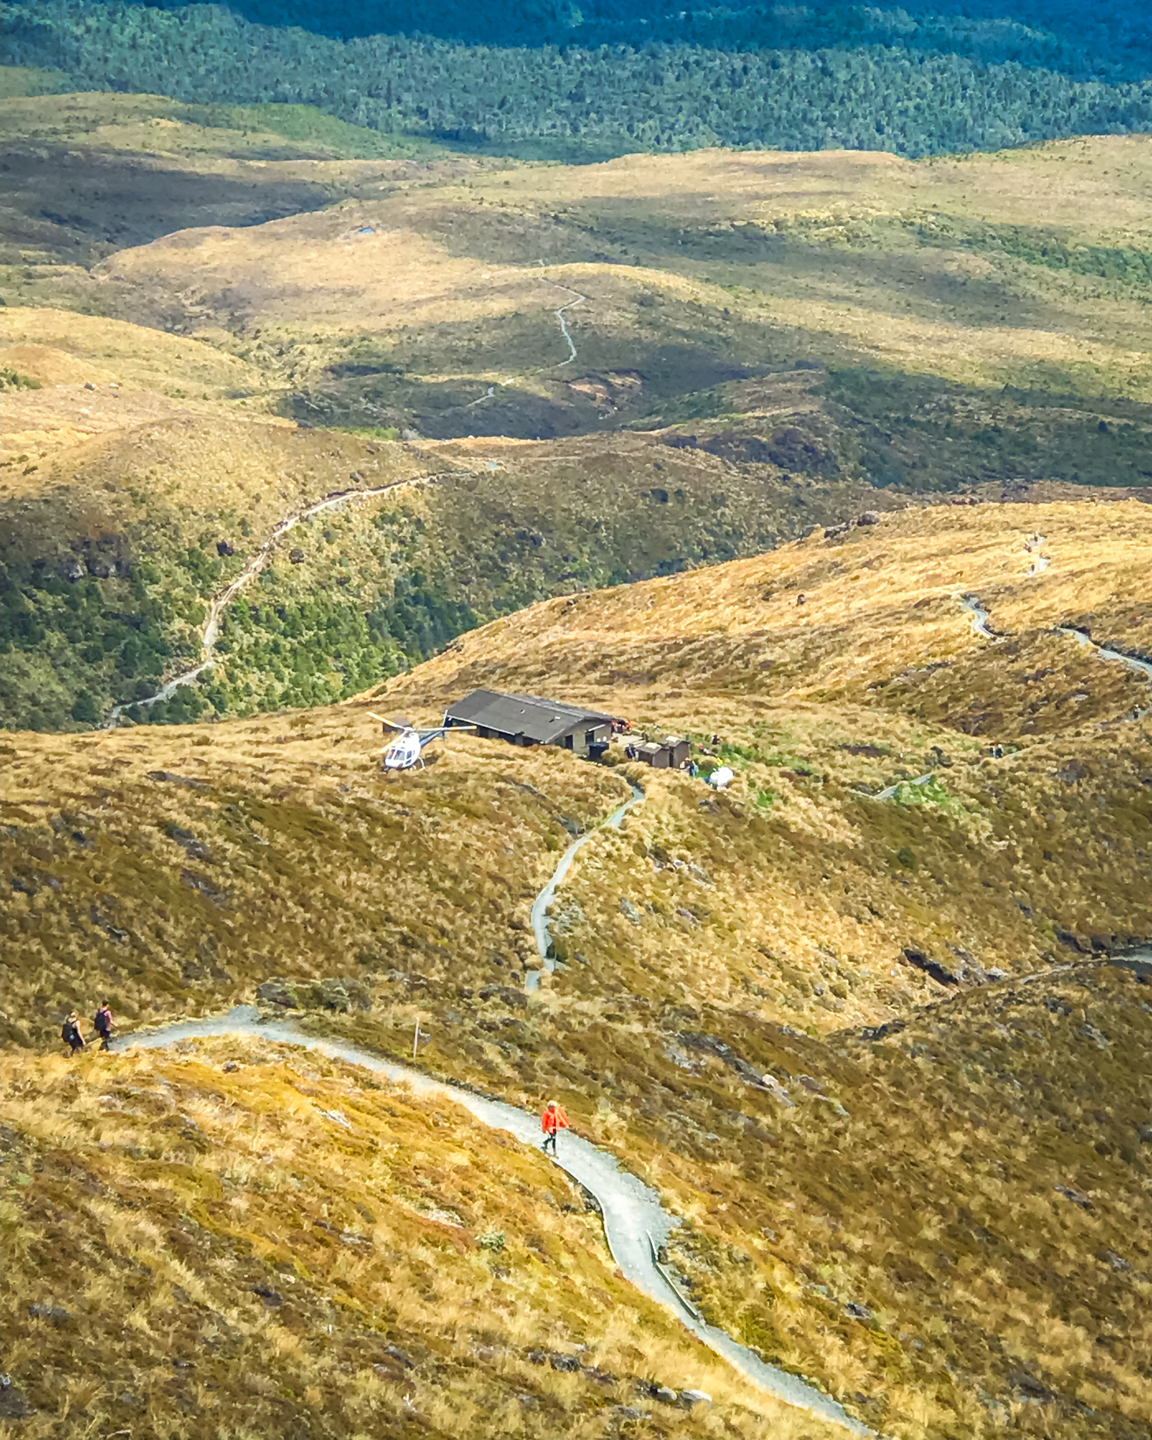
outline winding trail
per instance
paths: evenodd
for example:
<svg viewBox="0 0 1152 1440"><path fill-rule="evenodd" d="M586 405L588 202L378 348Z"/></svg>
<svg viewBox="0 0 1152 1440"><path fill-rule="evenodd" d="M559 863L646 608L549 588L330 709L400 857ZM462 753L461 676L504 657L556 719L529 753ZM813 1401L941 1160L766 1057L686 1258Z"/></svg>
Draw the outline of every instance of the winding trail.
<svg viewBox="0 0 1152 1440"><path fill-rule="evenodd" d="M560 368L574 362L577 358L577 349L568 328L564 312L590 298L569 287L541 275L541 281L560 289L572 295L576 298L566 304L561 306L554 311L562 333L569 346L570 353L567 359L559 363L555 368Z"/></svg>
<svg viewBox="0 0 1152 1440"><path fill-rule="evenodd" d="M642 1293L667 1308L696 1336L749 1381L772 1396L864 1437L874 1434L833 1399L802 1378L768 1364L721 1329L707 1323L679 1291L659 1259L659 1250L680 1220L664 1210L658 1192L621 1167L613 1155L569 1131L554 1162L594 1196L601 1207L607 1244L619 1271ZM383 1058L352 1043L305 1033L288 1022L263 1018L255 1007L239 1005L225 1015L176 1022L117 1038L112 1049L160 1049L181 1041L216 1036L242 1036L293 1045L371 1071L422 1096L431 1096L460 1105L483 1124L509 1132L522 1144L536 1149L541 1135L537 1115ZM202 659L196 667L167 682L153 697L135 703L154 704L201 674L211 663L226 605L268 564L278 541L301 521L350 500L370 498L404 486L429 484L447 476L428 476L366 490L335 493L281 521L234 581L213 601L202 632ZM604 828L620 829L625 815L647 797L631 780L632 796L568 846L531 908L531 926L543 969L551 974L557 963L550 955L549 909L579 850ZM1098 644L1086 631L1054 626L1053 631L1093 646L1102 659L1121 661L1152 680L1152 662ZM988 628L989 613L973 594L958 596L976 634L989 640L1003 639ZM571 351L567 365L578 355L562 313L588 297L545 278L577 298L555 311ZM1117 962L1146 972L1152 952L1140 948ZM868 798L888 800L905 784L925 785L933 772L909 781L899 781ZM1032 976L1009 978L1018 985L1072 968L1069 963ZM539 989L540 973L534 971L525 976L528 991ZM125 706L113 710L112 724Z"/></svg>
<svg viewBox="0 0 1152 1440"><path fill-rule="evenodd" d="M568 1131L556 1163L596 1197L602 1209L606 1237L612 1257L624 1276L644 1294L673 1311L688 1329L750 1381L777 1398L839 1424L858 1436L873 1433L847 1414L837 1402L798 1377L767 1364L720 1329L705 1323L678 1293L663 1273L656 1251L678 1222L663 1209L657 1192L620 1167L614 1156ZM214 1036L243 1036L291 1044L370 1070L397 1084L406 1084L417 1096L432 1096L458 1104L487 1126L511 1132L520 1142L535 1149L541 1137L537 1115L433 1078L416 1069L388 1061L353 1044L303 1033L284 1021L262 1021L255 1007L240 1006L221 1016L175 1023L113 1041L113 1049L166 1047L179 1041Z"/></svg>
<svg viewBox="0 0 1152 1440"><path fill-rule="evenodd" d="M604 820L578 837L566 849L548 882L535 899L531 908L530 921L543 970L553 973L558 963L550 953L551 943L548 921L548 912L555 896L556 890L567 874L578 850L601 830L607 828L620 829L625 814L646 799L644 791L633 782L629 782L632 790L631 798L616 809ZM540 971L531 970L526 973L526 988L529 992L538 991L540 983Z"/></svg>
<svg viewBox="0 0 1152 1440"><path fill-rule="evenodd" d="M663 1210L659 1193L621 1167L613 1155L568 1131L555 1162L595 1197L601 1207L606 1238L613 1259L624 1276L645 1295L668 1308L696 1336L748 1380L776 1398L844 1427L855 1436L871 1436L873 1432L847 1414L835 1400L797 1376L771 1365L716 1326L709 1325L682 1294L659 1259L659 1249L680 1220ZM541 1142L539 1116L383 1058L351 1043L304 1033L288 1022L264 1019L254 1006L238 1006L223 1016L176 1022L114 1040L113 1049L166 1047L179 1041L214 1036L244 1036L292 1044L372 1071L423 1096L433 1096L459 1104L485 1125L511 1132L521 1143L534 1148ZM566 850L532 906L531 923L543 965L551 972L556 964L549 956L548 909L578 850L604 828L619 829L627 812L645 800L645 792L631 781L632 795L605 819L576 839ZM539 973L528 974L527 989L538 989Z"/></svg>
<svg viewBox="0 0 1152 1440"><path fill-rule="evenodd" d="M1100 660L1120 662L1152 681L1152 661L1140 656L1114 649L1094 640L1088 632L1074 627L1056 627L1058 633L1093 648ZM1152 712L1146 709L1139 713L1140 719Z"/></svg>
<svg viewBox="0 0 1152 1440"><path fill-rule="evenodd" d="M562 334L569 347L568 357L552 366L544 366L545 370L564 367L574 362L578 355L577 349L568 327L564 312L589 299L589 297L569 287L544 276L540 276L541 283L549 284L575 297L572 301L554 310ZM485 393L459 408L470 409L482 404L494 397L497 389L503 389L513 382L507 381L489 385Z"/></svg>
<svg viewBox="0 0 1152 1440"><path fill-rule="evenodd" d="M195 665L169 679L153 695L115 705L101 728L113 728L125 711L135 705L149 707L171 698L179 688L193 683L213 665L222 616L231 602L270 562L278 542L302 521L349 501L371 498L397 489L422 487L453 476L466 476L474 472L455 470L439 474L414 478L367 489L335 492L278 522L269 538L253 554L238 577L217 597L210 602L207 617L201 631L200 658ZM553 311L570 352L566 359L549 368L561 368L575 362L578 354L564 314L590 297L545 276L539 276L540 281L576 297ZM498 387L493 383L482 396L461 408L469 409L493 398Z"/></svg>
<svg viewBox="0 0 1152 1440"><path fill-rule="evenodd" d="M1095 640L1088 631L1076 627L1060 626L1047 626L1042 628L1092 647L1101 660L1121 662L1152 681L1152 661L1143 656L1117 650ZM994 632L989 626L990 614L973 592L953 591L953 597L960 600L963 610L969 614L972 631L982 638L994 641L1007 638L1007 634ZM1023 542L1025 553L1031 557L1027 574L1033 576L1044 572L1051 564L1051 557L1041 553L1048 537L1038 532L1026 536ZM1152 713L1152 709L1137 711L1137 719Z"/></svg>
<svg viewBox="0 0 1152 1440"><path fill-rule="evenodd" d="M989 612L981 606L977 598L971 594L961 595L957 593L955 597L959 599L962 607L970 616L971 627L974 633L985 639L994 640L1001 638L988 628Z"/></svg>
<svg viewBox="0 0 1152 1440"><path fill-rule="evenodd" d="M1097 641L1086 630L1065 626L1039 627L1051 634L1058 634L1092 648L1102 661L1120 662L1152 682L1152 661L1142 656L1117 650ZM1006 634L992 631L988 625L989 611L983 608L975 595L954 593L970 616L973 633L993 642L1007 638ZM1135 711L1131 718L1142 719L1152 714L1152 705ZM890 798L890 788L872 798ZM921 779L909 783L921 784Z"/></svg>
<svg viewBox="0 0 1152 1440"><path fill-rule="evenodd" d="M151 696L115 705L101 728L112 728L125 710L134 705L149 707L172 696L182 686L191 684L214 663L216 645L224 612L235 597L265 569L273 557L278 542L302 521L347 502L372 498L395 490L424 487L443 479L469 475L474 472L455 470L398 481L369 489L334 492L278 522L269 537L252 555L237 578L230 583L222 593L210 602L207 616L201 631L201 656L195 666L172 677Z"/></svg>
<svg viewBox="0 0 1152 1440"><path fill-rule="evenodd" d="M1101 660L1117 661L1142 674L1152 683L1152 661L1140 656L1119 651L1095 641L1087 631L1071 627L1051 626L1045 627L1049 633L1058 634L1093 648ZM983 607L975 594L955 591L952 597L959 600L962 608L969 616L972 632L982 638L994 642L1008 638L1007 633L997 633L989 627L990 612ZM893 799L902 786L924 786L932 780L934 771L913 779L897 781L874 793L861 791L862 797L880 801ZM1038 556L1031 574L1047 568L1049 557ZM1152 705L1135 711L1131 718L1142 719L1152 714ZM1043 544L1046 537L1037 535L1030 538L1029 547Z"/></svg>

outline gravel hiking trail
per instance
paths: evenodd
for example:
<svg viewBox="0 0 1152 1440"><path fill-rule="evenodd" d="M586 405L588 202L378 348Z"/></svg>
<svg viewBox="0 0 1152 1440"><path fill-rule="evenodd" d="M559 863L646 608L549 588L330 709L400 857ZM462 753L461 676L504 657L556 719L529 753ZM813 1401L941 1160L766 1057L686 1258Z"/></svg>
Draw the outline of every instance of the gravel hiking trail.
<svg viewBox="0 0 1152 1440"><path fill-rule="evenodd" d="M566 359L558 363L557 368L569 365L577 359L577 349L569 330L564 312L587 300L587 296L547 277L540 276L542 283L551 285L575 297L572 301L559 307L553 312L558 320L561 332L569 347L570 353Z"/></svg>
<svg viewBox="0 0 1152 1440"><path fill-rule="evenodd" d="M1085 631L1069 627L1048 627L1051 631L1077 641L1092 648L1101 660L1121 662L1152 681L1152 662L1140 656L1114 650L1096 641ZM990 614L973 594L957 594L953 597L960 600L962 608L969 616L972 630L975 635L994 642L1005 639L1007 635L990 630L988 623ZM912 779L901 779L872 794L865 793L865 798L881 801L893 799L903 786L923 787L933 780L935 771ZM1152 713L1152 707L1136 710L1132 718L1141 720ZM1042 542L1045 537L1033 537Z"/></svg>
<svg viewBox="0 0 1152 1440"><path fill-rule="evenodd" d="M1001 638L988 628L989 612L982 607L974 594L957 595L961 602L962 609L969 614L971 626L973 633L988 640L994 640Z"/></svg>
<svg viewBox="0 0 1152 1440"><path fill-rule="evenodd" d="M1059 634L1092 648L1101 661L1119 662L1143 675L1152 683L1152 661L1141 656L1126 652L1121 652L1093 639L1087 631L1071 627L1057 627ZM1152 708L1144 708L1136 712L1134 718L1141 719L1152 713Z"/></svg>
<svg viewBox="0 0 1152 1440"><path fill-rule="evenodd" d="M1152 682L1152 660L1140 655L1117 650L1094 639L1087 630L1066 626L1047 626L1042 628L1091 648L1102 661L1119 662ZM1007 632L994 632L989 626L990 613L974 594L956 592L954 598L959 599L963 610L969 615L973 633L987 640L996 641L1008 638ZM1142 719L1152 713L1152 706L1135 711L1131 718ZM890 791L872 798L889 798ZM915 780L913 784L922 784L922 780Z"/></svg>
<svg viewBox="0 0 1152 1440"><path fill-rule="evenodd" d="M614 1156L568 1130L555 1161L600 1204L608 1248L622 1275L640 1291L670 1310L696 1336L750 1382L776 1398L839 1425L856 1436L870 1436L876 1433L852 1417L831 1397L802 1378L767 1363L720 1328L707 1323L684 1296L658 1257L660 1248L679 1221L664 1210L658 1193L621 1167ZM117 1038L112 1049L160 1048L204 1037L236 1035L295 1045L371 1071L396 1084L408 1086L416 1096L431 1096L459 1104L483 1124L510 1132L522 1144L535 1148L542 1142L538 1115L381 1057L351 1043L301 1032L292 1022L264 1018L256 1007L238 1006L225 1015L177 1022ZM551 971L556 963L549 960L548 909L578 850L604 828L620 828L625 815L647 797L631 780L632 795L605 819L576 839L566 850L532 906L532 928L544 967ZM1138 947L1101 961L1152 975L1152 948ZM1010 977L1005 984L1019 985L1073 968L1067 963L1030 976ZM538 989L539 975L528 977L528 989Z"/></svg>
<svg viewBox="0 0 1152 1440"><path fill-rule="evenodd" d="M607 828L620 829L624 817L632 808L644 801L645 793L638 785L630 781L632 793L631 798L618 807L604 820L579 836L566 849L548 882L535 899L531 909L530 922L543 970L552 973L556 969L557 961L551 954L551 941L548 922L548 912L555 896L556 890L567 874L578 850L601 830ZM526 973L526 989L530 992L539 990L541 971L531 970Z"/></svg>
<svg viewBox="0 0 1152 1440"><path fill-rule="evenodd" d="M171 698L180 687L192 684L213 665L221 620L229 604L270 562L278 542L300 522L350 501L372 498L393 490L426 486L447 478L465 478L474 472L454 470L439 474L417 477L367 489L340 491L291 514L276 524L270 536L253 554L238 577L217 597L209 603L207 617L201 632L201 650L198 664L170 678L153 695L115 705L101 728L110 728L116 725L124 711L134 705L149 707ZM588 296L541 275L541 282L562 290L575 298L553 311L571 353L554 368L570 365L577 359L577 349L568 328L564 312L587 300ZM462 408L470 408L494 397L497 386L490 385L485 394Z"/></svg>
<svg viewBox="0 0 1152 1440"><path fill-rule="evenodd" d="M556 1162L600 1203L610 1253L623 1275L646 1295L672 1310L688 1329L750 1381L777 1398L846 1427L853 1434L864 1436L872 1434L830 1397L798 1377L767 1364L720 1329L704 1322L679 1294L662 1271L657 1252L677 1222L662 1208L658 1193L620 1167L614 1156L569 1131L562 1135ZM242 1005L222 1016L179 1022L126 1036L112 1043L114 1049L167 1047L181 1041L213 1036L242 1036L299 1046L369 1070L397 1084L407 1085L416 1096L431 1096L459 1104L485 1125L510 1132L522 1143L536 1149L542 1141L539 1116L436 1079L411 1067L394 1063L352 1044L303 1033L286 1021L262 1020L256 1008Z"/></svg>
<svg viewBox="0 0 1152 1440"><path fill-rule="evenodd" d="M289 515L277 523L270 536L253 554L238 577L229 584L223 592L209 603L207 617L201 631L201 656L195 666L176 675L148 697L115 705L102 729L115 725L124 711L134 705L148 707L172 697L178 688L192 683L214 663L215 649L224 612L236 596L267 567L280 540L300 523L315 515L352 501L367 499L401 489L423 487L444 479L468 476L474 472L453 470L439 474L417 477L363 490L348 490L331 493L323 499Z"/></svg>
<svg viewBox="0 0 1152 1440"><path fill-rule="evenodd" d="M589 299L589 297L569 287L544 276L539 276L541 283L548 284L573 296L572 300L552 311L559 324L561 333L569 348L569 354L565 359L552 365L543 367L544 371L556 368L563 368L575 362L578 357L577 348L570 332L564 312ZM506 388L514 382L509 380L489 385L485 393L460 408L470 409L480 405L495 397L496 390Z"/></svg>

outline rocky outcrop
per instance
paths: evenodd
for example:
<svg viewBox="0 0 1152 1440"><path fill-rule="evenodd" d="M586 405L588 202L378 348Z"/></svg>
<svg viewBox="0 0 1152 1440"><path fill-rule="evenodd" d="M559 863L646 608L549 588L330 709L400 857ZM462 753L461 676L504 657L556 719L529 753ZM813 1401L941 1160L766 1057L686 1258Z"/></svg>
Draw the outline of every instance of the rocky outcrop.
<svg viewBox="0 0 1152 1440"><path fill-rule="evenodd" d="M368 989L362 982L350 977L331 977L316 981L292 981L274 978L264 982L256 989L257 1004L287 1009L320 1010L345 1013L355 1009L365 1011L371 1008L371 998Z"/></svg>
<svg viewBox="0 0 1152 1440"><path fill-rule="evenodd" d="M921 970L942 985L954 986L959 983L956 974L920 950L912 948L905 948L903 954L906 961L916 968Z"/></svg>

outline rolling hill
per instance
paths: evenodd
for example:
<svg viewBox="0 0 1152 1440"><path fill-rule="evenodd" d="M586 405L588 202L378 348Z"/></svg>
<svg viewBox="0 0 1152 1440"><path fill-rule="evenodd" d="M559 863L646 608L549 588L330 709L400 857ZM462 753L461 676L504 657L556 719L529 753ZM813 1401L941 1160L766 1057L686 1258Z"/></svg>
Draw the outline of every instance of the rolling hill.
<svg viewBox="0 0 1152 1440"><path fill-rule="evenodd" d="M50 0L8 7L0 81L0 400L0 1050L4 1338L0 1431L26 1440L429 1437L985 1440L1142 1440L1152 1428L1152 593L1152 147L1145 16L1126 0L860 6L476 5L224 6ZM697 769L649 769L618 739L599 762L451 730L402 774L382 768L380 720L428 724L475 687L555 697L630 721L630 737L686 737ZM112 1053L62 1054L65 1017L109 1001L121 1031ZM552 1164L539 1150L539 1108L555 1097L573 1122Z"/></svg>
<svg viewBox="0 0 1152 1440"><path fill-rule="evenodd" d="M1085 626L1097 643L1148 654L1148 507L1134 501L918 507L722 566L545 602L480 630L373 695L325 709L192 726L12 738L6 758L7 1043L42 1048L71 1003L104 991L130 1026L261 996L265 1007L388 1056L410 1055L416 1016L430 1035L423 1066L529 1107L558 1094L580 1130L612 1148L684 1219L667 1253L703 1312L772 1361L818 1380L872 1429L901 1436L1134 1435L1148 1422L1146 1193L1147 971L1108 964L1110 950L1149 938L1148 678L1058 630ZM476 683L539 690L608 707L652 731L687 730L738 773L724 794L688 777L453 735L427 770L389 779L379 772L370 707L432 718L446 698ZM620 802L626 775L643 782L645 802L583 848L552 909L553 969L526 995L525 972L537 966L527 909L568 841ZM964 597L988 610L992 640L976 633Z"/></svg>
<svg viewBox="0 0 1152 1440"><path fill-rule="evenodd" d="M544 597L754 554L809 529L949 491L1005 498L1070 496L1089 484L1123 495L1144 489L1150 472L1147 307L1149 144L1141 136L1087 139L997 155L910 162L879 153L637 155L594 166L543 165L416 149L295 106L199 107L151 96L13 95L0 108L20 178L9 193L2 454L4 721L37 730L76 730L154 696L161 683L198 666L214 599L243 575L260 581L222 615L222 638L199 682L133 718L176 721L340 700L440 649L459 632ZM298 526L284 524L346 491L360 496ZM105 199L69 179L80 167Z"/></svg>

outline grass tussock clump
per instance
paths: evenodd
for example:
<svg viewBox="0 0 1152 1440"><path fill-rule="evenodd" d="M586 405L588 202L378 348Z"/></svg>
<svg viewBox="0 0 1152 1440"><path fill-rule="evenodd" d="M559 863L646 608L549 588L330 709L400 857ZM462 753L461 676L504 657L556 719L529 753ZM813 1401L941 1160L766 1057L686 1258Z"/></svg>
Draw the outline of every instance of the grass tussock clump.
<svg viewBox="0 0 1152 1440"><path fill-rule="evenodd" d="M650 1381L706 1389L717 1403L705 1418L664 1406L652 1434L823 1437L828 1429L744 1391L671 1317L616 1277L597 1220L558 1170L505 1135L489 1132L443 1101L427 1102L342 1067L280 1047L220 1040L166 1055L86 1056L78 1063L8 1056L4 1060L4 1316L7 1414L34 1440L126 1429L179 1440L213 1440L222 1434L331 1436L600 1435L630 1414L651 1414Z"/></svg>

